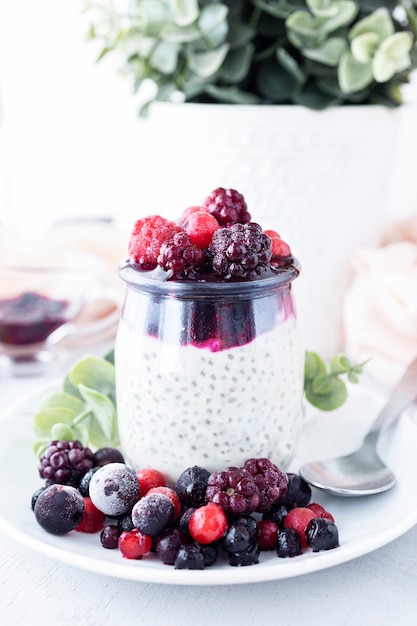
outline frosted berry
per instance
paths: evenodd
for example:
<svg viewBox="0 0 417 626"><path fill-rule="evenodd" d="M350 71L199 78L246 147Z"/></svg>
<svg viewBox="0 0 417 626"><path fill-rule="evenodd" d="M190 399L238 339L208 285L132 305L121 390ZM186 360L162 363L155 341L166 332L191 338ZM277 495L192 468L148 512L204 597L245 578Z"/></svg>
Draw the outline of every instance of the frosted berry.
<svg viewBox="0 0 417 626"><path fill-rule="evenodd" d="M139 484L135 474L129 467L121 463L110 463L105 465L95 472L90 482L89 490L90 496L93 502L98 509L107 515L115 517L122 515L130 510L138 499L140 491Z"/></svg>
<svg viewBox="0 0 417 626"><path fill-rule="evenodd" d="M31 500L31 507L33 511L38 498L41 493L45 490L46 486L43 486L35 491L32 495Z"/></svg>
<svg viewBox="0 0 417 626"><path fill-rule="evenodd" d="M179 497L175 490L169 487L165 486L159 486L151 488L148 492L148 495L157 493L162 494L168 497L172 503L174 508L173 516L173 520L175 520L180 516L181 512L181 502Z"/></svg>
<svg viewBox="0 0 417 626"><path fill-rule="evenodd" d="M161 493L148 493L148 494L139 500L134 506L132 510L132 521L135 527L140 530L143 534L149 535L153 537L159 535L172 522L174 515L174 506L169 497Z"/></svg>
<svg viewBox="0 0 417 626"><path fill-rule="evenodd" d="M102 547L108 549L114 549L118 548L118 541L122 531L120 530L118 526L113 524L109 524L104 527L100 534L100 539Z"/></svg>
<svg viewBox="0 0 417 626"><path fill-rule="evenodd" d="M90 469L82 478L78 487L78 488L82 496L85 497L89 496L89 488L90 482L92 477L99 468L100 470L100 466L95 466Z"/></svg>
<svg viewBox="0 0 417 626"><path fill-rule="evenodd" d="M271 257L271 239L263 233L259 224L251 222L247 224L235 224L229 228L221 228L215 231L209 249L212 260L213 273L226 278L244 278L248 279L255 278L268 268Z"/></svg>
<svg viewBox="0 0 417 626"><path fill-rule="evenodd" d="M66 485L54 484L49 486L40 493L36 501L34 508L35 517L38 523L43 529L52 534L61 535L65 534L75 529L82 520L84 509L84 499L76 488Z"/></svg>
<svg viewBox="0 0 417 626"><path fill-rule="evenodd" d="M203 267L206 259L204 252L198 246L193 243L188 235L184 232L179 232L161 245L160 252L157 258L157 264L166 271L171 271L174 278L192 277L197 271Z"/></svg>
<svg viewBox="0 0 417 626"><path fill-rule="evenodd" d="M199 212L204 212L208 213L209 212L207 207L202 205L194 205L189 207L183 211L180 217L179 223L183 226L188 217L194 213Z"/></svg>
<svg viewBox="0 0 417 626"><path fill-rule="evenodd" d="M190 534L194 540L202 544L208 544L218 540L222 537L227 527L227 519L224 510L218 505L212 502L196 509L192 514L189 521L189 530Z"/></svg>
<svg viewBox="0 0 417 626"><path fill-rule="evenodd" d="M186 506L193 506L190 502L188 489L190 485L196 482L206 484L211 473L203 467L195 465L187 468L180 474L174 487L175 490L178 494L182 503Z"/></svg>
<svg viewBox="0 0 417 626"><path fill-rule="evenodd" d="M83 516L81 521L75 529L77 532L92 533L100 532L103 529L105 520L106 520L106 515L97 509L93 503L90 497L84 497L84 511Z"/></svg>
<svg viewBox="0 0 417 626"><path fill-rule="evenodd" d="M83 476L92 468L94 460L94 456L92 452L87 446L85 449L79 441L53 440L49 445L40 458L39 467L39 473L41 477L45 479L47 486L57 483L78 487Z"/></svg>
<svg viewBox="0 0 417 626"><path fill-rule="evenodd" d="M214 232L219 229L219 224L213 215L212 215L206 211L192 212L183 223L183 228L188 235L192 244L196 245L198 248L203 249L208 247L212 240Z"/></svg>
<svg viewBox="0 0 417 626"><path fill-rule="evenodd" d="M182 229L177 224L158 215L153 215L137 220L135 223L129 240L128 249L130 260L138 265L141 270L151 270L156 268L161 246L164 242L171 238Z"/></svg>
<svg viewBox="0 0 417 626"><path fill-rule="evenodd" d="M333 515L328 511L321 505L318 503L314 502L307 505L307 508L311 509L314 513L316 517L320 517L325 518L333 522L335 521Z"/></svg>
<svg viewBox="0 0 417 626"><path fill-rule="evenodd" d="M339 542L338 529L332 520L320 517L311 520L308 524L306 531L306 540L308 545L312 548L313 552L332 549L339 546Z"/></svg>
<svg viewBox="0 0 417 626"><path fill-rule="evenodd" d="M277 526L281 528L288 512L287 508L279 502L273 504L270 510L262 514L262 519L272 521L277 524Z"/></svg>
<svg viewBox="0 0 417 626"><path fill-rule="evenodd" d="M289 246L280 236L276 231L270 230L265 230L264 233L268 235L271 239L271 249L272 255L271 262L274 262L276 260L291 257L291 250Z"/></svg>
<svg viewBox="0 0 417 626"><path fill-rule="evenodd" d="M122 532L118 540L118 547L123 556L128 559L140 559L151 550L152 544L152 538L142 533L137 529L127 532Z"/></svg>
<svg viewBox="0 0 417 626"><path fill-rule="evenodd" d="M267 458L251 458L246 461L243 467L251 473L259 490L260 500L257 511L262 513L269 511L275 502L283 499L286 493L288 480L286 473L281 470Z"/></svg>
<svg viewBox="0 0 417 626"><path fill-rule="evenodd" d="M301 545L303 548L307 547L306 532L307 527L310 520L316 517L315 513L312 510L305 507L297 507L290 510L284 521L284 528L291 528L297 532L300 538Z"/></svg>
<svg viewBox="0 0 417 626"><path fill-rule="evenodd" d="M302 552L302 547L299 535L297 531L291 528L284 528L277 531L277 539L276 548L277 556L283 558L299 556Z"/></svg>
<svg viewBox="0 0 417 626"><path fill-rule="evenodd" d="M208 486L206 492L206 497L208 501L213 502L221 506L227 514L237 515L235 516L249 514L257 510L260 500L259 490L251 473L247 470L241 468L229 467L222 471L211 474L208 480Z"/></svg>
<svg viewBox="0 0 417 626"><path fill-rule="evenodd" d="M220 187L211 192L203 201L203 205L207 207L209 211L216 219L221 226L228 226L237 223L246 223L250 221L251 216L248 210L246 202L243 195L234 189L227 189Z"/></svg>
<svg viewBox="0 0 417 626"><path fill-rule="evenodd" d="M142 497L151 489L155 487L166 486L166 481L164 475L159 471L153 468L147 467L148 468L143 468L136 472L136 474L140 487L140 493Z"/></svg>

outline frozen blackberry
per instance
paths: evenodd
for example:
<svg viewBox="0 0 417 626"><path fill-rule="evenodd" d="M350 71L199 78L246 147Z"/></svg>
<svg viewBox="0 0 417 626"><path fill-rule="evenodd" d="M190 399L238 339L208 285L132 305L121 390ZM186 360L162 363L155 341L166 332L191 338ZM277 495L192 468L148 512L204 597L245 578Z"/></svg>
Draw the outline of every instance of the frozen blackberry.
<svg viewBox="0 0 417 626"><path fill-rule="evenodd" d="M207 501L216 503L221 506L226 513L238 516L252 513L258 509L260 499L259 490L251 473L243 468L229 467L222 471L212 473L208 480L208 486L206 492L206 497Z"/></svg>
<svg viewBox="0 0 417 626"><path fill-rule="evenodd" d="M205 262L205 254L198 246L192 243L189 236L184 232L179 232L170 239L162 244L160 250L157 261L159 265L166 271L172 271L172 278L192 278L197 270L201 269Z"/></svg>
<svg viewBox="0 0 417 626"><path fill-rule="evenodd" d="M100 538L101 544L104 548L109 549L114 549L118 547L118 541L122 531L120 529L117 525L109 524L103 528L100 534Z"/></svg>
<svg viewBox="0 0 417 626"><path fill-rule="evenodd" d="M165 530L174 517L174 505L168 496L160 493L148 494L135 504L132 510L132 520L135 527L143 534L153 537L160 534L164 530Z"/></svg>
<svg viewBox="0 0 417 626"><path fill-rule="evenodd" d="M228 228L221 228L214 232L209 249L212 259L213 272L217 275L227 278L255 278L268 268L271 257L271 240L268 235L262 232L262 228L257 223L251 222L247 224L235 224Z"/></svg>
<svg viewBox="0 0 417 626"><path fill-rule="evenodd" d="M306 540L308 545L312 548L313 552L332 549L339 546L339 542L338 529L334 522L328 519L319 517L321 518L315 518L310 521L306 529Z"/></svg>
<svg viewBox="0 0 417 626"><path fill-rule="evenodd" d="M219 187L210 193L203 202L203 206L207 207L208 211L213 215L221 226L229 226L236 223L248 223L252 217L248 211L246 202L243 195L234 189L227 189Z"/></svg>
<svg viewBox="0 0 417 626"><path fill-rule="evenodd" d="M305 507L311 501L311 489L307 482L302 479L298 474L292 473L287 473L288 482L286 494L282 502L287 509L288 510L297 507Z"/></svg>
<svg viewBox="0 0 417 626"><path fill-rule="evenodd" d="M65 534L75 529L80 523L83 517L84 509L84 499L76 488L68 485L56 484L52 484L40 493L36 501L34 508L35 517L38 523L43 529L52 534L61 535Z"/></svg>
<svg viewBox="0 0 417 626"><path fill-rule="evenodd" d="M203 467L195 465L187 468L179 476L174 487L182 503L186 506L192 506L189 501L189 495L187 494L187 490L190 485L196 482L206 484L211 473Z"/></svg>
<svg viewBox="0 0 417 626"><path fill-rule="evenodd" d="M174 564L176 569L189 569L193 570L200 569L204 569L205 563L204 555L199 545L194 543L190 544L182 545L179 550Z"/></svg>
<svg viewBox="0 0 417 626"><path fill-rule="evenodd" d="M94 461L94 456L92 452L87 446L85 449L79 441L53 440L49 445L40 458L39 471L40 477L46 479L46 485L59 484L69 485L77 488L83 476L92 468Z"/></svg>
<svg viewBox="0 0 417 626"><path fill-rule="evenodd" d="M181 230L180 226L158 215L152 215L136 221L130 237L128 248L129 255L131 262L135 263L141 270L152 270L156 268L161 245L175 234Z"/></svg>
<svg viewBox="0 0 417 626"><path fill-rule="evenodd" d="M288 480L287 474L279 469L276 465L266 458L250 458L244 464L244 469L248 470L252 475L260 493L260 501L256 512L263 513L269 511L275 502L282 500L286 493Z"/></svg>
<svg viewBox="0 0 417 626"><path fill-rule="evenodd" d="M285 528L277 531L277 539L276 550L278 557L282 557L282 558L298 556L302 551L301 541L299 535L295 529L289 528Z"/></svg>

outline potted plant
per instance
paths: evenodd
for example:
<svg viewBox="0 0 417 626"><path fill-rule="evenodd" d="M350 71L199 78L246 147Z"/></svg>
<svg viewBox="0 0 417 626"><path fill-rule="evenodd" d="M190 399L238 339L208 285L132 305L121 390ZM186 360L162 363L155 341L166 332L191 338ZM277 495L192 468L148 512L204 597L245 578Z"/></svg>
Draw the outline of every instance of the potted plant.
<svg viewBox="0 0 417 626"><path fill-rule="evenodd" d="M403 90L417 65L417 0L98 0L87 2L90 36L100 48L99 58L118 58L121 72L131 83L141 113L121 138L121 166L124 176L137 179L138 198L134 201L141 213L169 212L175 217L186 206L220 185L241 190L258 221L282 233L301 260L303 270L297 288L297 300L307 344L327 356L341 347L341 314L343 294L349 280L349 259L356 246L377 242L388 200L399 125Z"/></svg>
<svg viewBox="0 0 417 626"><path fill-rule="evenodd" d="M102 42L101 57L113 52L120 53L124 65L123 70L132 80L134 90L138 90L146 79L152 81L155 88L151 100L248 104L299 104L315 109L348 103L380 103L393 106L402 103L401 84L408 82L411 71L417 67L417 50L415 44L417 29L417 0L227 0L135 0L119 2L108 0L88 2L92 17L90 36ZM141 109L144 114L147 108L145 104Z"/></svg>

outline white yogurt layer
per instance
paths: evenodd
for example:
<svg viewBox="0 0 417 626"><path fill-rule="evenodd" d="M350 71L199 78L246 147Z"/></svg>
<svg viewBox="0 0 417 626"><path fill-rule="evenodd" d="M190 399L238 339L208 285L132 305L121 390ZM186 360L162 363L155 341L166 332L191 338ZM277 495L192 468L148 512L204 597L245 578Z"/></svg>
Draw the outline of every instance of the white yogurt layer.
<svg viewBox="0 0 417 626"><path fill-rule="evenodd" d="M121 321L116 342L116 372L118 419L121 442L126 461L136 469L149 466L159 469L171 480L175 480L182 471L192 465L201 465L210 471L221 470L228 466L241 466L249 457L267 457L285 470L292 457L300 428L302 408L304 353L295 318L289 317L270 331L259 335L248 344L216 352L190 345L180 346L137 333Z"/></svg>

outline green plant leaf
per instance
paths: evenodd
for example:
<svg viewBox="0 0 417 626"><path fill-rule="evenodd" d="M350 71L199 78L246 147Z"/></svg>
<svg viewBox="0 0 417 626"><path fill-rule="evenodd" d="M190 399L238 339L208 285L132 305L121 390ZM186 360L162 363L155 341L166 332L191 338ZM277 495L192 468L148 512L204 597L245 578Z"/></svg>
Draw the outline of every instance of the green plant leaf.
<svg viewBox="0 0 417 626"><path fill-rule="evenodd" d="M381 83L386 82L392 78L395 73L405 70L409 66L411 62L409 53L413 44L413 40L410 33L403 32L394 34L382 42L374 57L372 67L375 80Z"/></svg>
<svg viewBox="0 0 417 626"><path fill-rule="evenodd" d="M380 44L380 39L377 33L371 32L367 32L354 37L351 42L351 51L356 60L361 63L367 63L371 62Z"/></svg>
<svg viewBox="0 0 417 626"><path fill-rule="evenodd" d="M166 75L172 74L175 70L178 62L178 57L180 49L179 45L171 42L160 41L154 49L149 59L150 65L155 69Z"/></svg>
<svg viewBox="0 0 417 626"><path fill-rule="evenodd" d="M104 440L108 442L113 442L117 441L116 426L116 411L113 403L109 398L95 389L90 388L82 384L79 384L79 390L88 408L91 412L90 435L90 440L95 446L99 442Z"/></svg>
<svg viewBox="0 0 417 626"><path fill-rule="evenodd" d="M350 360L344 355L340 353L336 353L332 358L330 364L330 371L334 373L334 372L338 373L343 372L348 372L352 367Z"/></svg>
<svg viewBox="0 0 417 626"><path fill-rule="evenodd" d="M217 72L225 59L229 49L229 45L226 43L216 49L203 52L199 51L190 52L187 56L187 63L189 68L199 76L207 78L211 76Z"/></svg>
<svg viewBox="0 0 417 626"><path fill-rule="evenodd" d="M261 94L267 98L276 101L284 101L292 96L298 84L298 81L278 63L273 60L271 60L260 67L257 79L258 87Z"/></svg>
<svg viewBox="0 0 417 626"><path fill-rule="evenodd" d="M293 12L285 21L289 40L297 47L301 49L306 48L314 48L323 43L326 37L326 33L322 27L323 21L307 12L302 10Z"/></svg>
<svg viewBox="0 0 417 626"><path fill-rule="evenodd" d="M53 426L58 423L70 426L76 414L70 408L55 407L50 408L45 408L37 411L34 416L33 424L35 435L39 438L50 437Z"/></svg>
<svg viewBox="0 0 417 626"><path fill-rule="evenodd" d="M261 99L253 93L246 92L236 87L222 87L212 84L208 84L204 86L204 91L215 100L222 103L256 105L261 105Z"/></svg>
<svg viewBox="0 0 417 626"><path fill-rule="evenodd" d="M159 34L161 39L168 42L179 44L185 44L197 41L201 38L201 32L197 26L192 24L186 27L182 27L182 28L175 24L167 24L162 27Z"/></svg>
<svg viewBox="0 0 417 626"><path fill-rule="evenodd" d="M359 63L348 49L342 55L340 61L338 72L338 77L340 86L343 92L347 94L363 89L373 81L372 63Z"/></svg>
<svg viewBox="0 0 417 626"><path fill-rule="evenodd" d="M343 405L347 398L347 390L346 386L342 380L336 378L332 380L330 390L328 394L317 394L314 390L311 382L307 383L305 390L305 395L308 402L317 408L323 411L331 411L336 409Z"/></svg>
<svg viewBox="0 0 417 626"><path fill-rule="evenodd" d="M102 358L93 355L89 355L76 362L70 370L66 387L69 391L75 388L78 395L80 393L78 388L80 384L95 389L105 395L109 396L115 403L115 366L108 361Z"/></svg>
<svg viewBox="0 0 417 626"><path fill-rule="evenodd" d="M370 32L376 33L382 41L394 33L394 26L388 10L386 8L382 7L360 20L353 26L349 32L349 36L351 40L360 35Z"/></svg>
<svg viewBox="0 0 417 626"><path fill-rule="evenodd" d="M321 45L316 48L310 49L304 48L303 52L305 56L320 63L333 67L337 67L342 54L346 50L347 46L345 40L339 37L332 37L328 39Z"/></svg>
<svg viewBox="0 0 417 626"><path fill-rule="evenodd" d="M236 49L230 50L221 69L221 75L224 80L231 84L238 83L242 81L247 75L249 71L253 55L254 48L253 44L247 44L246 46Z"/></svg>
<svg viewBox="0 0 417 626"><path fill-rule="evenodd" d="M226 5L219 3L211 3L213 4L208 4L203 7L200 14L198 18L198 25L202 32L206 34L215 29L222 24L227 24L226 21L228 12L228 8Z"/></svg>
<svg viewBox="0 0 417 626"><path fill-rule="evenodd" d="M83 403L80 398L76 397L72 394L67 393L63 391L64 392L56 392L49 395L42 401L38 408L38 412L42 412L51 409L68 409L74 415L76 415L83 410Z"/></svg>
<svg viewBox="0 0 417 626"><path fill-rule="evenodd" d="M174 21L178 26L182 27L187 26L195 21L199 15L199 11L198 0L170 0L170 3L174 12Z"/></svg>
<svg viewBox="0 0 417 626"><path fill-rule="evenodd" d="M304 377L305 382L311 381L316 377L321 374L325 374L327 370L326 365L324 361L317 353L310 351L305 351Z"/></svg>
<svg viewBox="0 0 417 626"><path fill-rule="evenodd" d="M298 63L289 53L285 48L281 47L277 49L277 58L280 64L295 80L298 85L302 85L305 81L306 78Z"/></svg>
<svg viewBox="0 0 417 626"><path fill-rule="evenodd" d="M331 33L344 26L349 25L356 16L358 12L358 6L356 3L349 0L340 0L340 1L333 3L337 5L338 11L333 15L328 17L323 23L322 27L326 33Z"/></svg>

